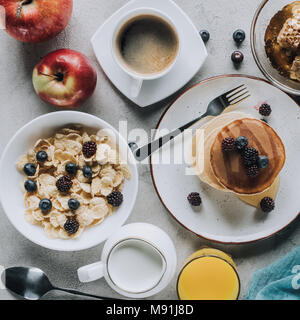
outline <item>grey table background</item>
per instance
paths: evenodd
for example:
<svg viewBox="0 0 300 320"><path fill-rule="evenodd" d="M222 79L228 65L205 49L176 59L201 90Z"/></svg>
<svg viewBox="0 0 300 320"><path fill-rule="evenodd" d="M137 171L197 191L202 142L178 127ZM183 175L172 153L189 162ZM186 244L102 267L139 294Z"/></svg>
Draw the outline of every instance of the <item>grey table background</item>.
<svg viewBox="0 0 300 320"><path fill-rule="evenodd" d="M21 44L8 36L0 29L0 106L1 110L0 145L0 154L16 130L34 118L45 113L55 111L52 107L40 101L33 91L31 80L32 69L39 59L52 50L65 47L81 51L91 58L98 70L99 81L94 97L79 110L98 116L118 128L118 120L128 120L128 129L138 128L153 129L167 105L175 96L150 108L142 109L134 105L117 91L103 73L94 56L89 40L100 25L113 13L127 2L126 0L75 0L73 16L69 25L57 38L46 43L35 45ZM249 33L252 17L261 0L174 0L189 15L199 30L204 28L210 30L211 38L207 46L209 57L204 67L186 87L212 76L229 73L242 73L262 77L252 57L249 42ZM176 244L178 258L178 273L182 263L190 254L204 245L215 247L232 254L238 266L242 284L241 298L243 298L253 273L259 269L282 257L300 243L299 219L284 231L270 239L257 243L239 246L230 246L215 244L194 236L178 224L166 211L157 196L152 183L149 166L144 165L139 167L140 177L140 185L137 203L128 222L146 222L155 224L167 231ZM88 284L80 284L76 275L77 267L94 262L100 257L102 245L83 252L65 253L55 252L38 247L19 234L10 223L0 206L0 265L6 266L23 265L30 265L42 268L56 285L73 288L100 295L116 296L103 280ZM232 39L232 32L239 27L247 31L247 38L241 49L245 55L245 60L239 70L234 69L229 56L236 47ZM176 299L175 278L168 288L153 299ZM51 292L45 299L69 299L75 297ZM15 297L5 290L0 290L0 299L14 299Z"/></svg>

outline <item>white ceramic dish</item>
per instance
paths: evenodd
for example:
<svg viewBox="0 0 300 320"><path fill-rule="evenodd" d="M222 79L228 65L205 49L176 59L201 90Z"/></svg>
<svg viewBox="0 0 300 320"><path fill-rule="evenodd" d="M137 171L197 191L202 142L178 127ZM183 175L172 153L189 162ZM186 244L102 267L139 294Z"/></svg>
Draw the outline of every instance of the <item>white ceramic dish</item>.
<svg viewBox="0 0 300 320"><path fill-rule="evenodd" d="M139 106L144 107L151 105L164 99L176 92L192 79L199 70L205 61L207 56L207 51L205 46L198 31L188 16L171 0L133 0L120 9L99 28L91 40L95 54L102 68L108 77L117 88L127 97ZM149 7L166 13L174 22L179 33L180 43L181 48L180 55L174 66L170 72L160 79L145 81L141 91L137 98L132 98L130 94L131 86L132 82L131 77L122 70L113 57L111 48L111 44L113 33L119 22L126 13L142 7Z"/></svg>
<svg viewBox="0 0 300 320"><path fill-rule="evenodd" d="M237 110L259 117L259 113L253 107L259 103L266 101L271 105L273 110L269 123L278 133L285 144L287 155L287 160L284 168L280 175L281 181L279 192L276 201L276 209L268 215L264 214L259 210L244 203L234 195L218 191L201 182L197 176L185 176L186 164L176 165L151 164L152 175L154 184L161 201L173 217L186 228L196 234L207 239L219 242L239 244L255 241L269 237L287 226L299 216L300 208L299 192L300 188L300 169L299 165L300 151L300 145L297 138L300 134L299 120L300 116L300 109L296 102L286 94L262 79L246 76L228 75L213 78L203 81L186 92L168 108L158 124L158 129L174 129L194 118L205 111L209 102L218 95L241 84L246 84L252 96L238 106ZM173 144L164 146L161 151L154 153L151 159L151 163L158 163L158 157L163 156L171 150L175 154L182 150L182 143L180 138L175 140ZM189 192L199 191L202 195L203 201L201 209L197 212L190 206L186 198ZM203 120L200 124L208 120Z"/></svg>
<svg viewBox="0 0 300 320"><path fill-rule="evenodd" d="M20 129L10 141L6 147L2 156L0 164L0 199L5 212L11 222L21 234L33 242L43 247L60 251L77 251L87 249L95 246L106 240L115 230L123 225L129 216L134 206L138 189L138 176L137 167L126 141L114 128L104 121L94 116L85 113L73 111L61 111L47 114L35 119ZM117 138L119 147L123 150L128 150L128 159L132 176L130 180L125 182L123 193L124 195L124 201L121 207L112 215L105 219L103 223L97 226L86 229L79 239L70 240L52 239L48 239L42 227L29 224L24 218L25 205L23 200L24 196L20 186L24 179L23 175L17 171L15 164L19 157L27 152L39 138L45 138L50 137L57 129L70 124L80 124L86 127L97 130L106 129L112 130Z"/></svg>

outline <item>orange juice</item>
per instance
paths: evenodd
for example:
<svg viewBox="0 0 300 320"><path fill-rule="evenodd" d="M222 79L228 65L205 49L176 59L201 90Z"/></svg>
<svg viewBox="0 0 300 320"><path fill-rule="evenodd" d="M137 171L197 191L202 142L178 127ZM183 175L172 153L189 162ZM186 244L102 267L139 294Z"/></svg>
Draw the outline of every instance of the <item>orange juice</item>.
<svg viewBox="0 0 300 320"><path fill-rule="evenodd" d="M234 300L238 299L240 288L240 283L236 267L231 257L219 250L207 248L203 248L188 258L179 276L177 286L178 295L180 300Z"/></svg>

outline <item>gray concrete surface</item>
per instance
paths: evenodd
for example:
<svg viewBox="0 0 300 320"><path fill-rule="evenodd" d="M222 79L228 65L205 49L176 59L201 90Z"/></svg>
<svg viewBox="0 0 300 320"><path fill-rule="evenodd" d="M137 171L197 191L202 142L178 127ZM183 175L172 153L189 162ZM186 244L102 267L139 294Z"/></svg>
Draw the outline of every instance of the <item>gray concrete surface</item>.
<svg viewBox="0 0 300 320"><path fill-rule="evenodd" d="M0 153L16 130L34 118L45 113L55 111L52 107L40 101L33 91L31 80L32 69L42 56L55 49L66 47L81 51L90 57L97 67L99 78L97 89L92 99L79 109L95 115L118 127L118 120L127 120L129 129L138 127L149 130L155 127L167 105L175 96L150 108L142 110L131 103L117 91L103 73L93 54L89 39L101 24L128 0L74 0L74 15L67 29L55 39L46 43L35 45L28 45L17 42L0 29L0 106L1 110L0 143ZM204 67L186 87L208 77L228 73L241 73L262 76L252 57L249 42L249 33L252 17L260 0L174 0L189 15L199 29L206 28L211 32L211 39L207 45L209 57ZM153 186L148 166L140 166L140 187L137 203L128 222L142 221L157 224L168 232L176 244L179 261L178 269L187 256L205 244L224 250L232 255L237 263L242 283L241 299L243 298L252 275L255 271L282 257L300 243L299 219L286 230L268 240L254 244L239 246L226 246L208 242L191 234L171 218L158 199ZM0 265L6 266L23 265L30 265L42 268L56 285L73 288L101 295L116 296L103 280L88 284L80 284L76 276L76 269L82 265L94 262L100 257L102 245L84 252L64 253L54 252L38 247L19 234L9 222L0 207ZM232 39L232 32L238 28L243 28L247 33L247 38L241 49L245 55L245 60L239 70L234 69L230 59L231 52L236 48ZM175 279L165 291L154 297L154 299L176 299ZM75 297L57 293L53 293L44 299L70 299ZM15 299L7 290L0 290L0 299Z"/></svg>

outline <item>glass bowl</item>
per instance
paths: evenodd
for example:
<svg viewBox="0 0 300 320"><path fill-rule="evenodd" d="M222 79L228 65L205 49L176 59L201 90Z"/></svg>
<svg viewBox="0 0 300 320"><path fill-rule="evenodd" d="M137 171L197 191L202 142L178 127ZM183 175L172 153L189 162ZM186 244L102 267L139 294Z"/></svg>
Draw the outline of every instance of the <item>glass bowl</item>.
<svg viewBox="0 0 300 320"><path fill-rule="evenodd" d="M275 14L281 10L287 5L294 1L288 0L263 0L256 12L252 22L251 31L251 48L253 56L259 68L264 75L270 82L284 91L290 94L300 96L300 83L284 77L272 66L270 61L266 54L265 47L265 43L264 39L266 30L271 20Z"/></svg>

